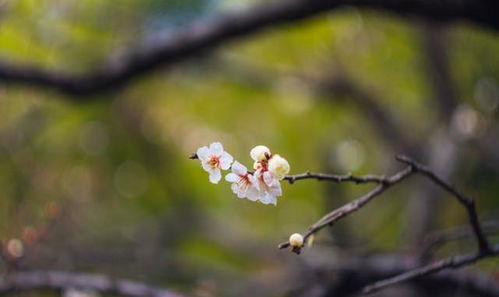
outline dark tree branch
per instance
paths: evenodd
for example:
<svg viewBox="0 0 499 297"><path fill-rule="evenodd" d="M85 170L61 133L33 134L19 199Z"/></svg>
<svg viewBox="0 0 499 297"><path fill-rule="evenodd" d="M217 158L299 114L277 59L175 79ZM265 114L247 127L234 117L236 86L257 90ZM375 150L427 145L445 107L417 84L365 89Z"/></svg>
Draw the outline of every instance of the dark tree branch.
<svg viewBox="0 0 499 297"><path fill-rule="evenodd" d="M184 296L162 288L156 287L141 283L128 280L116 279L105 275L77 273L58 271L34 271L32 272L18 272L10 274L3 278L0 278L0 295L21 291L34 290L44 290L61 291L69 289L89 290L104 293L133 297L180 297Z"/></svg>
<svg viewBox="0 0 499 297"><path fill-rule="evenodd" d="M162 67L178 63L241 36L245 36L266 28L310 17L319 13L333 10L346 5L361 8L368 8L390 12L404 16L409 15L431 19L437 21L449 21L459 19L465 19L495 29L499 29L499 19L497 15L497 3L493 0L442 0L437 2L429 0L281 0L258 6L243 12L223 16L207 21L195 24L174 34L167 40L151 45L128 57L121 59L119 63L107 63L100 69L85 75L80 76L63 73L56 73L30 66L23 66L7 63L0 63L0 79L6 81L53 88L64 93L74 95L86 95L109 90L123 86L135 77Z"/></svg>
<svg viewBox="0 0 499 297"><path fill-rule="evenodd" d="M338 183L345 182L352 182L357 184L368 183L376 183L380 184L388 182L389 179L383 176L370 175L362 176L355 176L350 173L345 175L327 174L321 173L317 173L307 172L302 174L292 175L288 175L283 178L291 184L298 180L309 179L315 179L321 181L333 181Z"/></svg>
<svg viewBox="0 0 499 297"><path fill-rule="evenodd" d="M312 225L304 235L304 242L311 236L327 226L332 226L336 222L350 214L358 210L364 206L374 198L379 195L392 186L400 182L415 172L414 167L410 166L387 178L378 186L363 196L336 209L322 217L321 219ZM278 248L286 248L290 246L289 242L286 242L279 244ZM292 250L299 253L300 249L294 249Z"/></svg>
<svg viewBox="0 0 499 297"><path fill-rule="evenodd" d="M466 210L468 215L469 223L474 233L478 246L480 252L487 253L490 249L490 245L481 227L476 210L474 200L459 192L456 188L444 181L434 173L428 168L416 162L405 156L397 156L397 160L398 160L411 166L414 170L423 175L427 177L448 192L454 196L458 201Z"/></svg>
<svg viewBox="0 0 499 297"><path fill-rule="evenodd" d="M485 254L491 252L489 243L481 227L476 210L474 200L467 196L461 193L454 187L446 182L425 166L418 163L408 157L399 155L395 158L401 162L408 164L410 166L387 178L382 177L368 176L363 178L357 177L353 177L350 175L342 176L312 173L307 173L299 175L286 177L291 183L298 179L313 178L333 181L338 182L342 181L367 182L373 182L381 184L365 195L336 209L322 217L321 219L311 226L304 236L305 241L313 234L328 226L332 226L335 222L365 206L367 203L393 185L403 180L410 175L414 173L419 173L431 180L448 192L452 194L467 211L469 222L478 245L479 251ZM280 243L278 248L285 248L289 247L289 242Z"/></svg>
<svg viewBox="0 0 499 297"><path fill-rule="evenodd" d="M364 293L370 293L388 286L396 284L415 278L434 273L445 269L456 268L471 264L481 259L493 256L499 255L499 245L491 246L482 229L475 207L474 200L467 196L461 193L454 187L446 182L425 166L420 164L405 156L397 156L397 160L409 165L414 171L419 173L428 178L435 183L454 196L458 201L467 211L469 222L478 245L478 251L471 254L451 257L404 273L375 283L366 287Z"/></svg>
<svg viewBox="0 0 499 297"><path fill-rule="evenodd" d="M328 288L325 293L320 297L335 296L358 296L359 291L367 285L381 279L385 279L415 268L419 265L419 258L406 255L389 255L377 254L375 255L341 257L340 259L330 264L323 264L319 267L315 268L320 276L319 282L323 285L325 284ZM410 279L409 284L414 285L425 292L424 296L452 296L458 292L466 296L499 297L499 285L494 279L475 271L462 271L446 270L436 274L429 274L418 278ZM297 296L307 296L305 293Z"/></svg>
<svg viewBox="0 0 499 297"><path fill-rule="evenodd" d="M402 274L376 282L364 288L364 293L372 293L383 288L413 279L451 268L455 269L464 266L472 264L480 260L485 258L499 255L499 245L496 245L487 252L479 251L471 254L455 256L445 259L439 261L420 268L414 269Z"/></svg>
<svg viewBox="0 0 499 297"><path fill-rule="evenodd" d="M327 214L309 228L304 237L304 243L311 236L327 226L331 226L337 221L366 205L371 200L382 193L388 188L404 179L414 173L418 173L428 178L442 188L454 196L462 206L466 209L471 227L475 238L478 244L478 251L471 254L451 257L428 265L423 267L414 269L400 275L384 280L375 283L365 288L364 292L369 293L385 287L415 278L428 275L449 268L457 268L471 264L481 259L493 256L499 255L499 245L492 247L485 235L480 224L473 199L459 192L456 188L449 184L428 168L405 156L398 155L395 159L410 166L385 179L378 180L381 184L365 195ZM286 248L290 246L289 241L279 244L279 248ZM301 252L301 247L293 246L292 251L298 254ZM338 182L338 178L333 178L332 181Z"/></svg>

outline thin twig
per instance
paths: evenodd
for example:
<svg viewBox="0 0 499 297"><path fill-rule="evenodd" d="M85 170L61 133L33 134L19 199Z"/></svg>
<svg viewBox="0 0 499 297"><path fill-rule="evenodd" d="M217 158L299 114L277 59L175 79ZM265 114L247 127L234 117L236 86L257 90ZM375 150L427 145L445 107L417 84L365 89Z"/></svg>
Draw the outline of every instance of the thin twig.
<svg viewBox="0 0 499 297"><path fill-rule="evenodd" d="M399 161L409 165L415 170L419 173L425 176L434 182L448 192L454 196L458 201L466 210L468 215L469 223L474 233L480 252L486 253L490 250L490 245L483 231L479 222L474 201L472 198L465 195L460 192L453 186L446 182L425 166L420 164L413 160L405 156L400 155L395 158Z"/></svg>
<svg viewBox="0 0 499 297"><path fill-rule="evenodd" d="M320 173L307 172L300 174L292 175L288 175L283 178L291 184L298 180L307 179L316 179L320 181L326 180L327 181L332 181L340 183L341 182L353 182L357 184L366 183L376 183L380 184L385 183L389 180L384 176L369 175L363 176L355 176L350 173L345 175L328 174Z"/></svg>
<svg viewBox="0 0 499 297"><path fill-rule="evenodd" d="M415 172L414 167L410 166L387 178L379 185L375 188L363 196L336 209L322 217L322 218L311 226L304 236L304 241L306 242L308 238L322 229L327 226L332 226L336 222L361 208L374 198L379 195L392 186L400 182ZM280 249L289 247L289 242L285 242L278 245ZM299 249L294 249L295 252L299 252Z"/></svg>
<svg viewBox="0 0 499 297"><path fill-rule="evenodd" d="M10 274L0 279L0 295L4 295L8 293L29 290L53 290L58 291L72 289L95 291L102 293L113 294L132 297L180 297L184 296L165 289L138 282L127 280L117 279L101 274L94 274L78 273L59 271L33 271L31 272L17 272Z"/></svg>
<svg viewBox="0 0 499 297"><path fill-rule="evenodd" d="M455 256L421 267L393 277L376 282L364 288L363 292L369 294L389 286L434 273L451 268L455 269L464 266L469 265L485 258L499 255L499 244L493 247L486 253L479 251L471 254Z"/></svg>
<svg viewBox="0 0 499 297"><path fill-rule="evenodd" d="M411 255L383 254L356 255L348 253L348 256L338 257L331 261L322 261L314 268L321 277L320 284L329 288L322 296L358 296L359 291L367 285L378 280L388 278L418 267L420 265L419 258ZM485 274L478 271L471 270L465 271L458 271L450 269L434 274L430 274L423 277L409 280L411 286L416 285L421 291L417 296L432 296L437 293L443 296L450 295L458 289L460 293L466 296L495 297L499 297L499 283L491 276ZM305 294L297 296L308 296Z"/></svg>
<svg viewBox="0 0 499 297"><path fill-rule="evenodd" d="M426 275L450 268L457 268L471 264L481 259L488 257L499 255L499 245L492 247L485 235L480 224L473 199L461 193L453 186L446 182L428 168L405 156L396 156L397 160L411 166L415 172L417 172L428 178L448 192L452 194L462 206L466 209L469 221L471 227L478 246L478 251L467 255L455 256L415 269L411 270L399 275L380 281L368 286L364 290L365 293L370 293L385 287Z"/></svg>
<svg viewBox="0 0 499 297"><path fill-rule="evenodd" d="M418 173L428 178L448 192L452 194L466 210L473 233L478 245L478 251L471 254L451 257L420 268L417 268L397 276L377 282L365 288L364 292L369 293L394 284L450 268L457 268L471 264L481 259L498 255L499 253L499 245L492 247L485 235L480 224L473 199L459 192L456 188L445 181L427 167L407 157L398 155L395 159L410 166L385 179L373 179L381 184L363 196L327 214L309 228L304 237L304 243L311 236L327 226L331 226L336 222L366 205L367 203L393 185L399 183L407 177L414 173ZM306 174L297 176L304 178L319 178L324 176L322 174L309 176ZM289 241L279 244L279 248L286 248L290 246ZM301 247L294 246L291 250L299 255ZM335 181L339 181L337 176L329 179ZM291 176L290 183L295 180Z"/></svg>

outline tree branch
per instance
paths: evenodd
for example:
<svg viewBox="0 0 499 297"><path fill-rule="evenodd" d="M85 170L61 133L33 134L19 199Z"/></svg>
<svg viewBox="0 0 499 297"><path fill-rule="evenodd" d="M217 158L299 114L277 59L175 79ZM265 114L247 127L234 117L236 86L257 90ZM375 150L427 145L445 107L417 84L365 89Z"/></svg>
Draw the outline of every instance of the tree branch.
<svg viewBox="0 0 499 297"><path fill-rule="evenodd" d="M0 278L0 295L7 294L13 292L31 290L47 290L58 291L70 289L76 289L96 291L103 293L113 294L132 297L180 297L184 296L162 288L128 280L117 279L101 274L93 274L77 273L58 271L33 271L31 272L18 272L10 274L3 278Z"/></svg>
<svg viewBox="0 0 499 297"><path fill-rule="evenodd" d="M388 286L396 284L415 278L437 272L445 269L456 268L471 264L481 259L493 256L499 255L499 245L491 246L483 231L479 221L474 202L472 198L468 197L461 193L454 187L446 182L426 167L405 156L397 156L396 159L401 162L408 164L413 170L425 176L448 192L452 194L467 211L469 222L478 245L478 251L474 253L466 255L454 256L404 273L375 283L366 287L364 290L365 293L370 293Z"/></svg>
<svg viewBox="0 0 499 297"><path fill-rule="evenodd" d="M415 268L419 263L418 257L406 255L395 255L375 254L377 255L353 256L351 255L339 258L331 263L326 264L322 263L315 269L320 277L319 283L328 288L320 297L333 296L358 296L363 287L377 280L391 277ZM494 279L475 271L462 271L446 270L436 274L431 274L409 280L409 285L415 285L417 289L421 289L423 293L415 296L453 296L458 292L464 296L499 297L499 285ZM296 296L307 296L307 294L301 294ZM388 292L386 296L391 296Z"/></svg>
<svg viewBox="0 0 499 297"><path fill-rule="evenodd" d="M313 173L308 173L292 176L287 176L286 179L291 183L298 179L313 178L338 182L345 181L352 181L360 183L373 182L381 184L365 195L336 209L322 217L321 219L311 226L304 236L304 241L313 234L327 226L331 226L337 221L366 205L371 200L382 193L391 186L403 180L410 175L417 172L425 176L448 192L452 194L467 211L469 222L478 245L480 253L486 254L491 252L490 245L484 233L480 224L473 199L461 193L454 187L443 180L428 168L405 156L399 155L395 159L410 166L387 178L372 176L362 177L354 177L350 175L343 176ZM289 247L289 242L278 244L280 249ZM298 248L296 251L301 252Z"/></svg>
<svg viewBox="0 0 499 297"><path fill-rule="evenodd" d="M361 8L368 8L390 12L404 16L409 15L427 18L437 21L447 21L459 19L465 19L493 29L499 29L499 19L497 15L497 3L492 0L442 0L437 2L429 0L308 0L279 0L273 2L257 6L246 11L223 16L195 24L174 34L164 41L149 45L134 54L121 59L119 63L105 63L102 68L81 76L64 73L51 72L31 66L23 66L7 63L0 63L0 80L52 88L64 93L72 95L88 95L117 88L127 84L131 79L164 66L173 65L239 37L251 34L266 28L310 17L319 13L333 10L346 5Z"/></svg>
<svg viewBox="0 0 499 297"><path fill-rule="evenodd" d="M363 293L371 293L389 286L427 275L451 268L455 269L464 266L469 265L485 258L499 255L499 245L496 245L487 252L479 251L471 254L455 256L415 269L411 270L407 272L372 284L364 288Z"/></svg>
<svg viewBox="0 0 499 297"><path fill-rule="evenodd" d="M374 198L379 195L392 186L400 182L415 172L414 167L410 166L389 177L378 186L363 196L336 209L322 217L321 219L312 225L304 235L304 242L306 242L308 238L322 229L327 226L332 226L336 222L361 208ZM279 244L280 249L286 248L290 246L289 241ZM299 253L300 249L295 249L292 251Z"/></svg>
<svg viewBox="0 0 499 297"><path fill-rule="evenodd" d="M398 155L395 159L410 166L401 171L382 181L381 184L365 195L327 214L309 228L304 237L304 243L311 236L327 226L332 226L335 222L366 205L371 200L382 193L391 186L403 180L410 175L414 173L418 173L428 178L435 183L454 196L458 201L467 211L469 222L478 245L478 251L471 254L451 257L423 267L415 269L391 278L377 282L365 288L364 292L369 293L394 284L450 268L457 268L471 264L481 259L493 256L499 255L499 245L492 247L485 235L480 224L473 199L459 192L456 188L449 184L428 168L405 156ZM290 246L289 241L279 244L279 248L286 248ZM292 251L298 254L301 252L301 247L293 246ZM336 177L333 181L338 181Z"/></svg>
<svg viewBox="0 0 499 297"><path fill-rule="evenodd" d="M357 184L368 183L376 183L380 184L388 182L387 178L383 176L370 175L362 176L355 176L350 173L343 175L330 174L318 173L307 172L302 174L292 175L288 175L283 178L291 184L298 180L309 179L316 179L320 181L326 180L329 181L333 181L338 183L345 182L353 182Z"/></svg>
<svg viewBox="0 0 499 297"><path fill-rule="evenodd" d="M469 223L474 233L480 252L488 253L490 249L490 245L484 233L478 220L478 216L476 211L475 204L473 199L459 192L456 188L444 181L434 173L428 168L416 162L405 156L397 156L397 160L401 162L405 163L411 166L414 170L430 179L445 190L454 196L458 201L466 210L468 215Z"/></svg>

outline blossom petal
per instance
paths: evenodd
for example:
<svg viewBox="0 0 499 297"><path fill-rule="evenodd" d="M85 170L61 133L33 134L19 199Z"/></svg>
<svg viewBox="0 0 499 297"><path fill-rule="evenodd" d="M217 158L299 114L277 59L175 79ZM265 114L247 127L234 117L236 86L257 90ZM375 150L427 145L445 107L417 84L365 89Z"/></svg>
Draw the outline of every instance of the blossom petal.
<svg viewBox="0 0 499 297"><path fill-rule="evenodd" d="M269 191L271 195L275 197L283 195L282 194L282 192L281 183L278 181L270 187Z"/></svg>
<svg viewBox="0 0 499 297"><path fill-rule="evenodd" d="M210 157L209 156L210 151L207 146L203 146L203 147L198 148L197 153L196 153L198 158L201 160L206 160Z"/></svg>
<svg viewBox="0 0 499 297"><path fill-rule="evenodd" d="M272 204L276 206L277 204L277 200L275 196L271 196L269 204Z"/></svg>
<svg viewBox="0 0 499 297"><path fill-rule="evenodd" d="M269 171L265 171L263 174L263 181L269 186L273 186L274 182L278 182Z"/></svg>
<svg viewBox="0 0 499 297"><path fill-rule="evenodd" d="M266 191L261 197L260 201L264 204L272 204L276 205L277 203L276 195L275 197L271 192L272 191L268 192Z"/></svg>
<svg viewBox="0 0 499 297"><path fill-rule="evenodd" d="M235 162L232 165L232 172L238 175L243 176L247 174L247 168L243 165L237 161L233 161Z"/></svg>
<svg viewBox="0 0 499 297"><path fill-rule="evenodd" d="M274 197L281 196L282 196L282 191L280 182L279 184L278 182L273 192L274 196Z"/></svg>
<svg viewBox="0 0 499 297"><path fill-rule="evenodd" d="M252 185L252 187L254 187L258 192L260 189L260 188L257 178L252 174L248 174L247 176L249 181Z"/></svg>
<svg viewBox="0 0 499 297"><path fill-rule="evenodd" d="M232 183L236 183L239 179L239 176L238 175L233 173L230 173L225 176L225 180Z"/></svg>
<svg viewBox="0 0 499 297"><path fill-rule="evenodd" d="M213 170L211 166L206 162L205 161L201 161L202 168L206 171L209 172L212 170Z"/></svg>
<svg viewBox="0 0 499 297"><path fill-rule="evenodd" d="M264 204L268 204L271 203L272 199L272 197L268 192L264 192L262 196L261 194L260 201L260 202Z"/></svg>
<svg viewBox="0 0 499 297"><path fill-rule="evenodd" d="M221 143L219 142L215 142L211 144L210 145L209 149L212 154L216 156L221 156L223 152L223 147Z"/></svg>
<svg viewBox="0 0 499 297"><path fill-rule="evenodd" d="M236 194L239 198L243 198L245 197L241 197L239 194L240 192L239 187L237 183L233 183L231 186L231 188L234 194Z"/></svg>
<svg viewBox="0 0 499 297"><path fill-rule="evenodd" d="M237 197L238 196L240 198L245 198L246 194L245 190L240 187L238 187Z"/></svg>
<svg viewBox="0 0 499 297"><path fill-rule="evenodd" d="M220 163L221 169L226 170L230 168L232 161L233 163L233 158L229 153L225 152L223 152L220 158Z"/></svg>
<svg viewBox="0 0 499 297"><path fill-rule="evenodd" d="M220 181L222 177L221 172L219 169L211 169L209 173L209 181L212 183L216 184Z"/></svg>
<svg viewBox="0 0 499 297"><path fill-rule="evenodd" d="M253 185L249 187L246 193L246 197L250 200L253 201L257 201L260 197L260 193L258 189L255 185Z"/></svg>

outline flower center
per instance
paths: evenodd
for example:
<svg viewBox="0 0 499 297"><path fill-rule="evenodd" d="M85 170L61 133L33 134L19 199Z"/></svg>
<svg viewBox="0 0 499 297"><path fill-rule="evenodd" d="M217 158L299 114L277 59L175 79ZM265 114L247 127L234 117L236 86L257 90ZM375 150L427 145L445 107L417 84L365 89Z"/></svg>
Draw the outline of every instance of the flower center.
<svg viewBox="0 0 499 297"><path fill-rule="evenodd" d="M220 158L215 156L214 156L213 155L207 163L211 168L215 169L220 167Z"/></svg>

